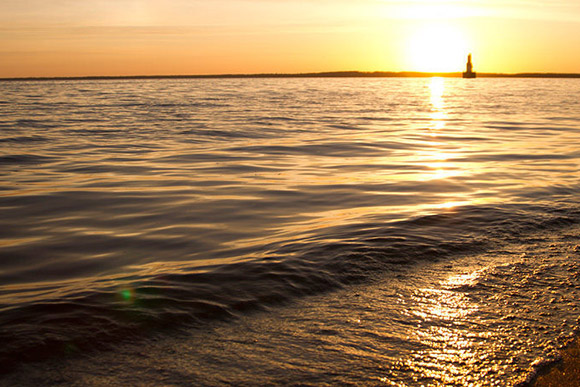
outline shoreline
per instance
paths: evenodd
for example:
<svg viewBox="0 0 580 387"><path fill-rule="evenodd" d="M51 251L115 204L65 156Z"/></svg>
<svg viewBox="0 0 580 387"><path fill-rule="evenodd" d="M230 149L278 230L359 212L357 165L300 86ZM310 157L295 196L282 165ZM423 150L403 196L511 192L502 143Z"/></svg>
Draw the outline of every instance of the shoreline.
<svg viewBox="0 0 580 387"><path fill-rule="evenodd" d="M47 81L70 80L136 80L159 79L233 79L256 78L427 78L432 77L455 78L462 78L462 72L447 72L441 73L419 72L386 72L380 71L372 72L350 71L338 71L336 72L293 73L233 74L195 75L147 75L89 76L53 77L1 77L0 81ZM571 79L580 78L580 73L516 73L512 74L500 73L478 73L478 78L560 78Z"/></svg>
<svg viewBox="0 0 580 387"><path fill-rule="evenodd" d="M482 262L480 254L470 256L458 256L449 261L434 262L426 261L418 262L416 266L403 268L394 275L377 277L366 283L353 283L342 288L305 296L290 302L240 314L233 320L214 320L206 326L183 326L181 330L169 331L153 340L146 337L124 341L110 348L86 352L76 349L62 357L51 358L42 362L20 364L15 372L0 375L0 381L10 385L57 384L68 386L114 384L133 384L148 380L155 384L176 384L180 381L216 386L226 384L239 385L262 384L281 385L295 382L302 374L322 384L339 384L340 378L363 385L378 385L390 380L391 373L404 369L406 362L391 361L387 367L377 367L356 352L344 352L350 347L384 351L381 360L386 361L394 356L391 338L404 337L404 332L391 334L392 325L384 321L384 306L407 303L391 303L395 299L408 300L419 294L448 309L454 305L454 298L439 297L437 293L429 293L432 284L441 284L444 278L473 278L473 273L481 273L494 260ZM515 373L506 380L506 384L521 387L570 387L578 384L539 383L542 376L560 366L561 362L557 361L540 367L535 376L522 374L522 382ZM417 352L400 352L401 356L427 358L443 354L457 357L465 340L458 340ZM436 344L442 342L447 335L437 335L438 330L429 330L430 324L407 324L416 327L423 333L415 336ZM458 381L470 373L451 378L448 363L443 362L431 377L440 381ZM273 372L269 374L261 371L266 369L283 370L290 363L299 370L286 379ZM339 362L336 380L324 372L325 364ZM324 360L312 368L313 353ZM313 352L308 345L314 341L323 348ZM205 359L217 359L226 367L218 369L214 363ZM287 349L288 354L276 351L278 344ZM295 341L301 344L294 347L286 345ZM346 369L354 369L354 374L341 372ZM408 288L409 283L417 284L418 288ZM483 379L486 373L475 369ZM422 303L428 310L432 303ZM474 385L483 386L481 378ZM276 346L259 344L274 342ZM437 312L429 315L436 320ZM195 345L204 342L203 349Z"/></svg>

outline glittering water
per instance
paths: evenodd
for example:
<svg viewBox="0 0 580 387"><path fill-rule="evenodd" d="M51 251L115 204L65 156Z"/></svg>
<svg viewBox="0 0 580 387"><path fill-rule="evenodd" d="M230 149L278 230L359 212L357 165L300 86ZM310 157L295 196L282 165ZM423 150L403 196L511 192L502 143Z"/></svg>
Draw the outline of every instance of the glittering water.
<svg viewBox="0 0 580 387"><path fill-rule="evenodd" d="M578 328L580 285L580 84L579 80L499 79L300 79L5 82L0 84L0 257L0 365L7 383L124 383L234 385L276 384L431 385L510 385L530 377Z"/></svg>

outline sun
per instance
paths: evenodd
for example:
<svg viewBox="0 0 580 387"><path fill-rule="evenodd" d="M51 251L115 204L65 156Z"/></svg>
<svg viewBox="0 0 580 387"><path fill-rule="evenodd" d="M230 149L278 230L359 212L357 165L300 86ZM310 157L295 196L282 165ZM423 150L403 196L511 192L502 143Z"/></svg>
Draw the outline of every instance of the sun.
<svg viewBox="0 0 580 387"><path fill-rule="evenodd" d="M409 67L412 71L433 72L448 72L461 71L464 65L469 49L463 34L459 29L451 25L442 23L432 23L419 26L410 36L407 48L407 59Z"/></svg>

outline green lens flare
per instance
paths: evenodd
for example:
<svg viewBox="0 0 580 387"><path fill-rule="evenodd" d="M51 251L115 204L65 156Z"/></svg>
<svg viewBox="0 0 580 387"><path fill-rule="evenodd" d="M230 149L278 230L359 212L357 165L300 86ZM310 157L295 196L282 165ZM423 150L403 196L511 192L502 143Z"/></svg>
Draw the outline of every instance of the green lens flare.
<svg viewBox="0 0 580 387"><path fill-rule="evenodd" d="M125 289L121 291L121 295L124 301L131 301L133 298L133 293L131 289Z"/></svg>

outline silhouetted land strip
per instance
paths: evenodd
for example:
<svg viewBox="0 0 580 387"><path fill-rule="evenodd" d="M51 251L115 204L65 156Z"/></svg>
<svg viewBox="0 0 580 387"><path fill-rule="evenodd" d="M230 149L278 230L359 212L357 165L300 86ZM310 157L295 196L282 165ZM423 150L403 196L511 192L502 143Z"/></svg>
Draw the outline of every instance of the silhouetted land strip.
<svg viewBox="0 0 580 387"><path fill-rule="evenodd" d="M274 73L252 74L229 74L207 75L146 75L124 76L86 76L64 77L32 77L10 78L0 78L0 81L43 81L66 80L119 80L162 79L217 79L240 78L422 78L431 77L462 78L462 72L428 73L430 72L377 72L342 71L340 72L298 73L292 74ZM580 73L517 73L513 74L495 73L478 73L478 78L580 78Z"/></svg>

